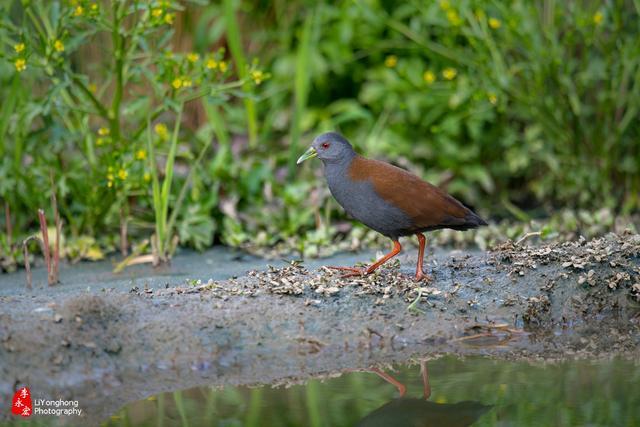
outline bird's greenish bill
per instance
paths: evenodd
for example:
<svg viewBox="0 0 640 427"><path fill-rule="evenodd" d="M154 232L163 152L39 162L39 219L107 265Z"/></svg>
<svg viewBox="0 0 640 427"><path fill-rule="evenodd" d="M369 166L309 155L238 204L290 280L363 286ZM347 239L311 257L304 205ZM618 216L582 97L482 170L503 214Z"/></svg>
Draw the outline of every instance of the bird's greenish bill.
<svg viewBox="0 0 640 427"><path fill-rule="evenodd" d="M316 150L312 145L304 154L299 157L296 163L296 164L300 164L304 161L311 158L316 157L318 153L317 152Z"/></svg>

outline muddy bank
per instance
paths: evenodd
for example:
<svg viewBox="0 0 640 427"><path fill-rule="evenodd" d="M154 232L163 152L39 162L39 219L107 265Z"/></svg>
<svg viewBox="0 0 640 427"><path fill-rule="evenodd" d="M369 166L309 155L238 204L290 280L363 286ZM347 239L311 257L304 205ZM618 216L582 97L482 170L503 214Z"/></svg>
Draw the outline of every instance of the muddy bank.
<svg viewBox="0 0 640 427"><path fill-rule="evenodd" d="M80 423L97 423L127 403L160 392L202 385L229 385L279 383L419 358L430 358L449 353L549 359L575 357L639 356L640 341L640 235L609 236L603 239L530 247L507 243L487 253L438 253L431 261L432 283L415 283L411 279L415 259L410 256L369 278L343 279L315 265L296 264L265 268L264 261L252 258L245 260L254 271L228 280L209 280L200 273L199 280L185 280L179 257L170 270L154 274L152 270L134 269L135 277L113 276L105 265L98 279L70 280L55 288L39 288L29 293L22 289L22 275L1 278L5 285L0 292L0 402L6 406L16 385L28 385L36 398L78 400L88 417ZM216 262L222 267L234 266L232 256L210 263L205 256L188 261L214 275ZM328 264L348 263L368 257L351 256L323 261ZM10 412L3 405L0 418Z"/></svg>

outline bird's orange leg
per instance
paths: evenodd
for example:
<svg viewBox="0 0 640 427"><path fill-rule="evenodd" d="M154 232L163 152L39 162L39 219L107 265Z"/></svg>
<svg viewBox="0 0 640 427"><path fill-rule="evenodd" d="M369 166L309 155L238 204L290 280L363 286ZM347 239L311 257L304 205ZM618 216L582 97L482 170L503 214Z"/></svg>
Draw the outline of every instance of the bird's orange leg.
<svg viewBox="0 0 640 427"><path fill-rule="evenodd" d="M406 387L401 383L390 375L376 368L372 368L368 370L374 373L375 373L382 378L393 385L397 388L401 398L406 394Z"/></svg>
<svg viewBox="0 0 640 427"><path fill-rule="evenodd" d="M420 369L422 377L423 382L423 386L424 400L428 400L431 394L431 389L428 376L427 363L426 361L421 361L420 364Z"/></svg>
<svg viewBox="0 0 640 427"><path fill-rule="evenodd" d="M415 277L416 281L427 280L428 282L432 278L427 274L423 272L423 261L426 242L426 239L422 233L417 233L416 235L419 241L419 248L417 264Z"/></svg>
<svg viewBox="0 0 640 427"><path fill-rule="evenodd" d="M344 271L348 271L348 273L343 274L341 277L343 278L366 275L371 273L383 264L401 252L402 248L398 240L394 240L393 243L394 244L392 250L380 259L373 264L367 268L349 267L342 267L328 266L327 268Z"/></svg>

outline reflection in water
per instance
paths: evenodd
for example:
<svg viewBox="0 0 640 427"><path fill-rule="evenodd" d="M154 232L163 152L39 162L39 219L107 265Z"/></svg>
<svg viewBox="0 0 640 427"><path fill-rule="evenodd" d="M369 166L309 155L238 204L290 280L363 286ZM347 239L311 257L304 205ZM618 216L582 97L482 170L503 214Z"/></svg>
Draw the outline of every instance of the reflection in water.
<svg viewBox="0 0 640 427"><path fill-rule="evenodd" d="M398 390L400 397L389 402L364 417L357 425L361 427L391 426L404 427L461 427L471 425L492 407L475 401L465 401L453 404L428 402L431 392L426 361L421 361L420 366L423 388L423 399L405 397L407 387L390 375L378 369L369 370L395 386Z"/></svg>
<svg viewBox="0 0 640 427"><path fill-rule="evenodd" d="M310 379L303 385L290 385L286 387L197 387L185 390L163 393L129 404L105 420L105 426L113 427L204 426L244 427L351 427L356 425L417 426L437 425L442 426L505 427L640 426L640 369L637 361L618 359L596 361L580 360L558 363L533 363L526 361L508 361L469 356L462 360L450 356L429 361L430 379L424 366L421 376L415 366L396 366L393 375L377 370L349 372L322 380Z"/></svg>

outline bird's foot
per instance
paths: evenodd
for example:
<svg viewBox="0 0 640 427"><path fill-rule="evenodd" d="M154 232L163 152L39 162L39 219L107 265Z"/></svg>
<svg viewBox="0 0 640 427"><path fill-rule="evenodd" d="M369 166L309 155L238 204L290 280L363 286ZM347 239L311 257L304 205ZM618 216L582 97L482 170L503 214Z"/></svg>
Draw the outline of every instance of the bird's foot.
<svg viewBox="0 0 640 427"><path fill-rule="evenodd" d="M367 274L367 269L362 267L353 267L331 266L327 266L327 268L340 271L346 271L339 277L344 278L355 277L359 277L363 276Z"/></svg>
<svg viewBox="0 0 640 427"><path fill-rule="evenodd" d="M429 282L433 281L433 277L421 271L417 271L415 276L414 279L416 282L420 282L424 281L425 282Z"/></svg>

